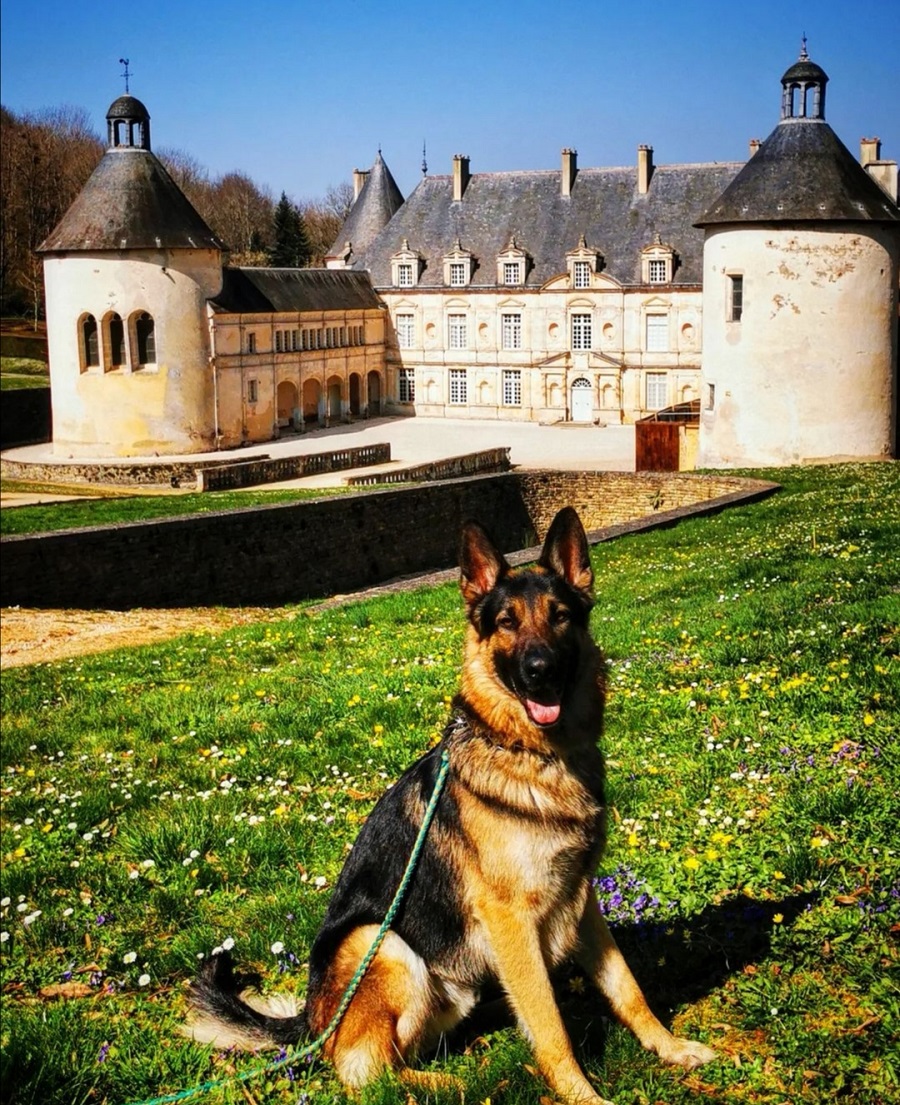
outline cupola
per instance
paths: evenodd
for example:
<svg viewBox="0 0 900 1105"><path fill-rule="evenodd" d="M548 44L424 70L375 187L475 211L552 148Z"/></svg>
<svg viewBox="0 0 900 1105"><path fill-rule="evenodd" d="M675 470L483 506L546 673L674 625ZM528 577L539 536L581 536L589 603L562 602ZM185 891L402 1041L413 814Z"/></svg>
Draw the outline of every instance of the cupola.
<svg viewBox="0 0 900 1105"><path fill-rule="evenodd" d="M110 149L132 148L150 151L150 118L149 113L143 103L135 97L128 94L121 96L112 103L107 113L108 135L108 145Z"/></svg>
<svg viewBox="0 0 900 1105"><path fill-rule="evenodd" d="M801 119L825 121L825 93L828 76L820 66L809 59L805 34L802 39L799 58L781 77L782 97L781 120Z"/></svg>

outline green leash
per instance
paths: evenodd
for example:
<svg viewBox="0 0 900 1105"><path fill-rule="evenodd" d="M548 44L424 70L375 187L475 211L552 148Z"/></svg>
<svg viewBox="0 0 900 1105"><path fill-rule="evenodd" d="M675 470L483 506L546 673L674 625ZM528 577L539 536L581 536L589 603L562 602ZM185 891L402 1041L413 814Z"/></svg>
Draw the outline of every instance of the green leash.
<svg viewBox="0 0 900 1105"><path fill-rule="evenodd" d="M445 748L441 756L441 767L416 840L405 871L385 918L373 943L350 982L332 1019L318 1038L298 1051L286 1055L266 1066L238 1073L227 1078L210 1080L188 1089L130 1104L135 1105L166 1105L184 1100L196 1094L206 1093L235 1081L245 1082L275 1070L290 1061L302 1060L318 1053L338 1028L367 971L385 938L404 898L415 869L449 772L449 757Z"/></svg>

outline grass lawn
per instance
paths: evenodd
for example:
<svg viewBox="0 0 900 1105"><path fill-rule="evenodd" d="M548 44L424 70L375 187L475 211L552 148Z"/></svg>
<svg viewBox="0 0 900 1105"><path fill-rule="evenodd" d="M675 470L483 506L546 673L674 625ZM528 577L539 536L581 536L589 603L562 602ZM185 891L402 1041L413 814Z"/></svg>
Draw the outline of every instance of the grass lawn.
<svg viewBox="0 0 900 1105"><path fill-rule="evenodd" d="M103 497L72 501L23 506L5 510L0 515L0 536L20 535L189 515L324 497L337 494L360 493L371 490L347 487L262 489L207 492L180 492L173 494L142 494L133 488L94 487L89 484L49 484L10 479L1 481L3 490L42 493L99 495Z"/></svg>
<svg viewBox="0 0 900 1105"><path fill-rule="evenodd" d="M0 390L6 390L43 387L49 387L50 382L48 366L46 362L31 358L3 356L0 360Z"/></svg>
<svg viewBox="0 0 900 1105"><path fill-rule="evenodd" d="M622 1029L599 1018L600 1005L576 977L561 982L561 998L586 1068L601 1093L622 1105L710 1103L887 1105L900 1100L900 952L900 693L900 464L767 471L785 490L762 502L596 547L597 599L592 623L609 659L610 704L604 744L609 763L610 847L598 880L604 909L654 1008L680 1032L712 1043L722 1059L690 1075L664 1068ZM318 612L295 612L281 621L88 658L11 670L2 677L2 1078L7 1101L35 1105L142 1101L259 1068L265 1059L224 1054L179 1039L186 981L211 950L231 941L242 965L260 971L264 988L303 994L307 952L346 852L377 796L413 758L438 738L457 679L464 618L456 587L446 586ZM465 1080L468 1105L536 1105L550 1099L517 1032L501 1026L443 1054L436 1064ZM222 1105L344 1102L329 1067L288 1060L273 1071L188 1099ZM383 1083L362 1096L367 1105L456 1100Z"/></svg>

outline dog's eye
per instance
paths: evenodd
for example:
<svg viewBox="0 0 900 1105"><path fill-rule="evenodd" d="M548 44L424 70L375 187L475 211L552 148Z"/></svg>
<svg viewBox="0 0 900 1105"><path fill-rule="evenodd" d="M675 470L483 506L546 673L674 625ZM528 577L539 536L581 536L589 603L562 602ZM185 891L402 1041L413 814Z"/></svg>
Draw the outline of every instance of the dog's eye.
<svg viewBox="0 0 900 1105"><path fill-rule="evenodd" d="M567 624L571 619L570 613L566 608L558 607L553 610L551 616L551 620L554 625L559 626Z"/></svg>
<svg viewBox="0 0 900 1105"><path fill-rule="evenodd" d="M513 616L506 612L501 612L496 619L497 628L514 630L516 627L516 622Z"/></svg>

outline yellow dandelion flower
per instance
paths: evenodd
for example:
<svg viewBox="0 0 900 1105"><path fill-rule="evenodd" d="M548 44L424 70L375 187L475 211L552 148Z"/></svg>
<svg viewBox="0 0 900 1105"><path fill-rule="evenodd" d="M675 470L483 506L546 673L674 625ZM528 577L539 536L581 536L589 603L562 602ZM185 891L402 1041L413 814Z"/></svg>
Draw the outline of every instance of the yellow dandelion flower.
<svg viewBox="0 0 900 1105"><path fill-rule="evenodd" d="M692 856L684 861L685 868L692 871L699 869L700 865L700 861L696 857Z"/></svg>

